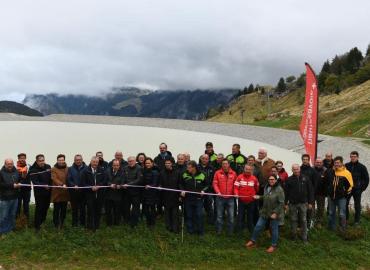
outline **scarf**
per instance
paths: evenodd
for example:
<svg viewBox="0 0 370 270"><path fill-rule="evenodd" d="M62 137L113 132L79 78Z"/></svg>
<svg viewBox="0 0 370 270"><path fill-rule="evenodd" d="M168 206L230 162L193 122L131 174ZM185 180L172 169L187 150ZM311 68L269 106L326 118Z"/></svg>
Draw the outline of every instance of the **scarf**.
<svg viewBox="0 0 370 270"><path fill-rule="evenodd" d="M22 178L25 178L26 174L27 176L28 170L27 164L22 165L18 160L17 162L17 170L19 174Z"/></svg>

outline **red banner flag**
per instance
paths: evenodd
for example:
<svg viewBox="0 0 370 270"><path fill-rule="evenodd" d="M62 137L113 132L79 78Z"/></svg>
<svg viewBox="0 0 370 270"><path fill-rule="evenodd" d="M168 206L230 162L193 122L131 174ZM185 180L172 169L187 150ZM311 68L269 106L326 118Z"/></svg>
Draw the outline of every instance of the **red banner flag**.
<svg viewBox="0 0 370 270"><path fill-rule="evenodd" d="M317 80L315 74L313 70L308 63L305 63L306 69L306 84L305 103L304 110L302 118L300 125L300 133L304 142L306 153L310 155L311 163L313 163L317 156L317 148L318 126L318 91Z"/></svg>

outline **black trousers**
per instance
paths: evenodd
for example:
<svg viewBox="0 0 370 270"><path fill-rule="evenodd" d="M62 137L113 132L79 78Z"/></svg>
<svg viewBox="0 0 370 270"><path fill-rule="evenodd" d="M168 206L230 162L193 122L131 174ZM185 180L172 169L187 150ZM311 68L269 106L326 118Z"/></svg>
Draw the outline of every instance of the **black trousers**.
<svg viewBox="0 0 370 270"><path fill-rule="evenodd" d="M52 205L54 205L53 214L53 221L54 225L56 228L60 228L63 226L66 215L67 206L68 202L56 202Z"/></svg>
<svg viewBox="0 0 370 270"><path fill-rule="evenodd" d="M120 224L121 210L121 201L119 200L113 200L107 199L105 203L105 207L106 223L109 226L115 225L119 225Z"/></svg>
<svg viewBox="0 0 370 270"><path fill-rule="evenodd" d="M94 193L94 196L92 196L88 197L86 201L87 205L87 228L92 230L94 231L100 227L100 222L102 211L102 209L104 205L104 198L100 196L96 196Z"/></svg>
<svg viewBox="0 0 370 270"><path fill-rule="evenodd" d="M123 220L123 222L127 224L129 223L130 215L129 198L128 190L122 190L121 206L120 207L121 212L121 216Z"/></svg>
<svg viewBox="0 0 370 270"><path fill-rule="evenodd" d="M50 206L50 193L48 194L39 194L35 195L35 216L34 225L36 230L39 230L42 224L45 222L47 215L48 210Z"/></svg>
<svg viewBox="0 0 370 270"><path fill-rule="evenodd" d="M215 209L214 196L205 196L203 204L204 204L204 209L206 213L207 217L207 223L210 224L215 224L215 218L217 214L215 214Z"/></svg>
<svg viewBox="0 0 370 270"><path fill-rule="evenodd" d="M18 199L17 215L18 217L21 213L22 205L23 207L23 213L27 218L29 221L29 206L31 194L31 189L23 187L23 188L20 189L20 191Z"/></svg>
<svg viewBox="0 0 370 270"><path fill-rule="evenodd" d="M361 197L362 193L361 189L353 189L351 193L347 198L346 211L346 216L347 222L349 219L349 205L351 197L353 197L354 203L355 216L354 219L355 223L356 223L360 222L361 212Z"/></svg>
<svg viewBox="0 0 370 270"><path fill-rule="evenodd" d="M147 226L153 226L155 225L156 213L156 208L155 204L148 204L144 203L143 206L143 210L146 220Z"/></svg>
<svg viewBox="0 0 370 270"><path fill-rule="evenodd" d="M160 191L158 193L158 201L156 205L156 215L159 216L163 214L163 210L164 206L163 201L163 193L164 192Z"/></svg>
<svg viewBox="0 0 370 270"><path fill-rule="evenodd" d="M169 231L177 233L179 232L179 207L177 206L166 206L164 207L165 223L166 227Z"/></svg>
<svg viewBox="0 0 370 270"><path fill-rule="evenodd" d="M140 215L140 195L135 193L126 192L126 196L124 196L123 205L123 211L124 221L129 223L131 227L135 227L138 224Z"/></svg>
<svg viewBox="0 0 370 270"><path fill-rule="evenodd" d="M72 226L78 226L80 223L81 227L86 225L86 201L84 192L71 190L70 193L70 199L72 211Z"/></svg>

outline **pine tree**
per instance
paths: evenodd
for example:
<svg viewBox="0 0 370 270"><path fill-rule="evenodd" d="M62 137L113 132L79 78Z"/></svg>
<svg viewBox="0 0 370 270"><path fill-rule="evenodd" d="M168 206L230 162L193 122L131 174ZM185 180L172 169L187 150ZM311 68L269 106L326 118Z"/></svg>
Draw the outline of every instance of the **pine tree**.
<svg viewBox="0 0 370 270"><path fill-rule="evenodd" d="M254 91L254 85L252 84L250 84L248 88L248 93L253 93Z"/></svg>
<svg viewBox="0 0 370 270"><path fill-rule="evenodd" d="M345 70L349 72L351 74L355 73L361 66L362 60L363 60L363 56L360 50L356 47L352 49L351 49L347 55L346 54L344 65Z"/></svg>
<svg viewBox="0 0 370 270"><path fill-rule="evenodd" d="M286 89L286 84L284 78L281 77L279 80L278 85L277 83L276 91L279 93L283 93Z"/></svg>
<svg viewBox="0 0 370 270"><path fill-rule="evenodd" d="M331 65L330 66L330 72L336 74L334 75L339 75L341 74L343 70L342 63L343 62L341 58L337 54L332 61Z"/></svg>
<svg viewBox="0 0 370 270"><path fill-rule="evenodd" d="M297 79L296 83L297 87L305 87L305 75L307 74L303 73L302 73Z"/></svg>
<svg viewBox="0 0 370 270"><path fill-rule="evenodd" d="M330 73L330 64L328 59L323 65L321 71L322 72Z"/></svg>
<svg viewBox="0 0 370 270"><path fill-rule="evenodd" d="M293 75L289 76L288 76L285 81L287 82L285 83L291 83L296 80L296 77Z"/></svg>

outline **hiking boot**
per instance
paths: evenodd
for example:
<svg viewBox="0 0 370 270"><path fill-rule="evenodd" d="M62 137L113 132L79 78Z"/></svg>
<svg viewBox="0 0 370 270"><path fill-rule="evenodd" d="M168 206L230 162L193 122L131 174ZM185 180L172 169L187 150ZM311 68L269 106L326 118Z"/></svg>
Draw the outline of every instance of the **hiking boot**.
<svg viewBox="0 0 370 270"><path fill-rule="evenodd" d="M247 242L245 246L247 247L245 248L249 248L248 249L256 247L256 245L254 241L251 240Z"/></svg>
<svg viewBox="0 0 370 270"><path fill-rule="evenodd" d="M276 252L274 251L278 248L275 246L271 246L267 249L266 250L267 253L271 253Z"/></svg>

